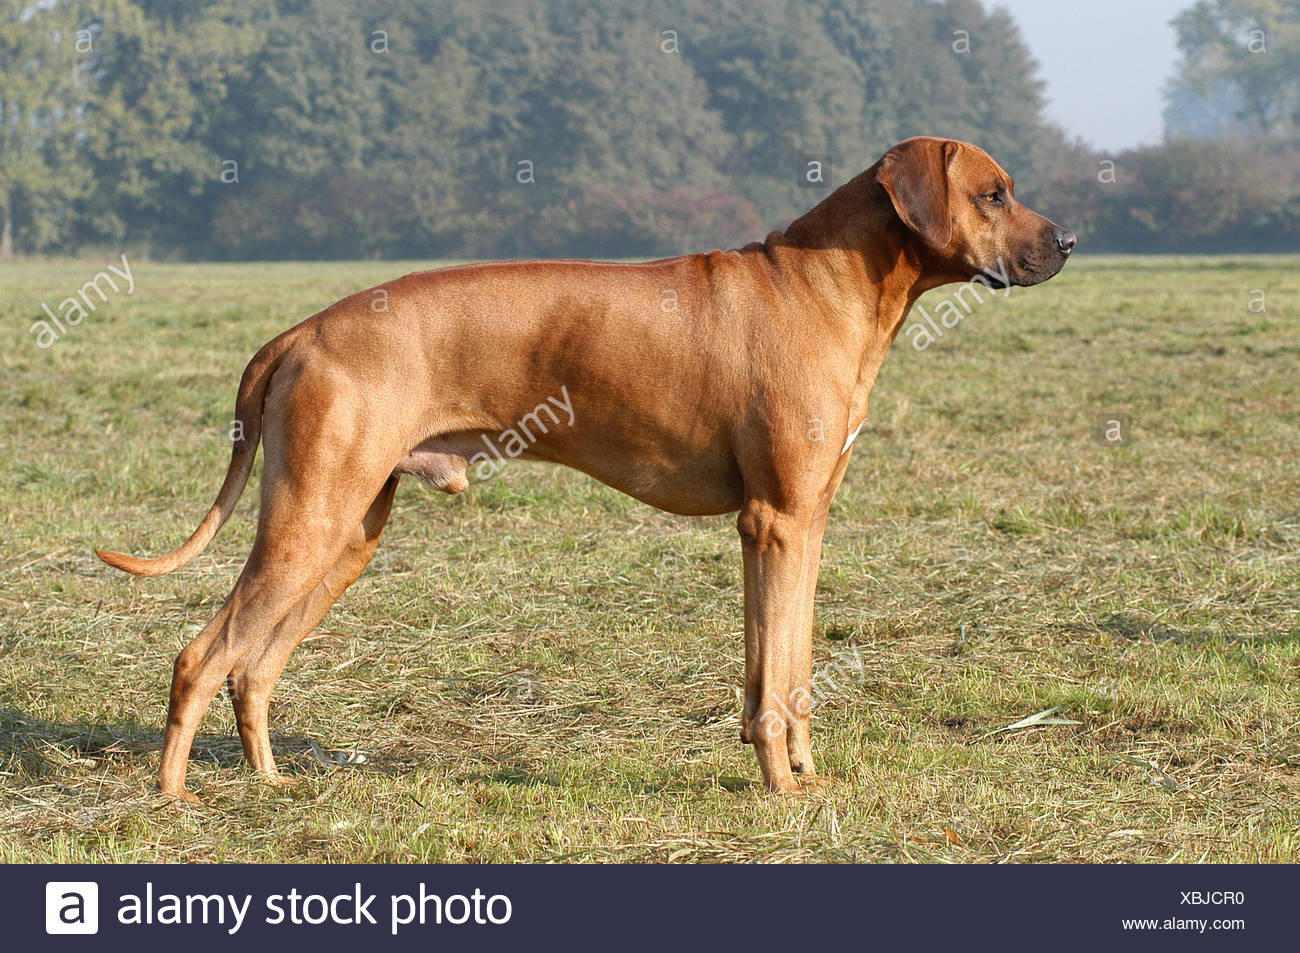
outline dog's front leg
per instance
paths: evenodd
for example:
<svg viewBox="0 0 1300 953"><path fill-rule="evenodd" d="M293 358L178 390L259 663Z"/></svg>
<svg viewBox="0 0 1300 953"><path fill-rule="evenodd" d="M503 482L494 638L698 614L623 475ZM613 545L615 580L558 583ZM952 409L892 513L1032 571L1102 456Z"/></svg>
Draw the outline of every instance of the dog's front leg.
<svg viewBox="0 0 1300 953"><path fill-rule="evenodd" d="M791 680L787 698L790 709L790 725L787 737L787 747L792 770L806 779L816 775L810 744L810 725L811 711L814 700L812 693L812 639L814 616L814 602L820 564L823 536L826 524L826 514L823 510L816 519L808 534L798 595L798 617L790 641L791 664Z"/></svg>
<svg viewBox="0 0 1300 953"><path fill-rule="evenodd" d="M788 753L787 734L794 718L790 705L792 646L801 622L801 584L812 519L812 514L779 509L764 501L751 499L744 504L737 523L742 542L744 567L745 667L745 699L742 717L742 738L753 743L764 780L771 791L782 792L797 790Z"/></svg>
<svg viewBox="0 0 1300 953"><path fill-rule="evenodd" d="M847 452L842 454L818 505L808 534L799 598L800 615L791 646L791 684L788 696L792 717L787 743L792 770L807 779L815 776L810 740L810 724L811 710L815 700L812 693L812 638L815 596L821 557L823 539L830 505L839 487L847 467L849 456Z"/></svg>

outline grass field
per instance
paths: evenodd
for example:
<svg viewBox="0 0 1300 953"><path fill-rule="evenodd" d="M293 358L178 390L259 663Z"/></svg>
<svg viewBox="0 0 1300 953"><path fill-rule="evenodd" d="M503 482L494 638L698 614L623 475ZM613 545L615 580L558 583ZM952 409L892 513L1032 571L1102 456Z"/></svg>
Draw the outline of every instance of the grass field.
<svg viewBox="0 0 1300 953"><path fill-rule="evenodd" d="M209 807L178 808L152 793L172 657L226 596L251 542L255 492L201 558L171 577L135 581L97 562L92 546L161 553L187 537L220 485L235 384L248 357L270 336L346 293L420 266L406 263L179 265L132 263L136 283L43 351L28 328L108 261L25 263L0 267L0 520L0 861L1300 861L1300 259L1079 259L1049 284L988 301L922 353L900 335L873 396L872 411L831 517L819 590L815 664L855 659L814 717L814 749L830 781L821 795L773 798L762 790L751 752L737 741L741 671L739 549L731 517L690 520L663 515L572 472L523 463L453 499L404 481L378 557L322 626L291 660L272 703L272 739L295 788L266 787L246 772L228 703L218 698L200 729L189 779ZM1107 448L1094 439L1099 414L1129 416L1131 443ZM1071 722L1001 730L1046 709Z"/></svg>

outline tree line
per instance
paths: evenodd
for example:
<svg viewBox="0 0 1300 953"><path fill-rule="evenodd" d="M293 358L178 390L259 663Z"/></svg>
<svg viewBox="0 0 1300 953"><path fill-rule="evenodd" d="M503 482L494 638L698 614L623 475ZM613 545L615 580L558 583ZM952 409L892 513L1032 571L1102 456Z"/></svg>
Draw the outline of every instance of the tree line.
<svg viewBox="0 0 1300 953"><path fill-rule="evenodd" d="M1074 228L1091 250L1265 250L1294 248L1300 233L1300 140L1297 136L1295 48L1300 1L1202 0L1177 21L1184 58L1169 100L1204 121L1167 142L1108 157L1070 139L1046 119L1040 73L1009 14L972 0L481 0L384 0L357 6L341 0L0 0L0 256L129 247L162 258L301 258L657 255L744 243L793 218L903 137L930 133L975 141L1010 170L1021 198ZM1279 92L1262 108L1260 73L1272 70ZM1253 27L1263 30L1276 55L1250 50ZM826 175L825 183L808 182L809 156Z"/></svg>

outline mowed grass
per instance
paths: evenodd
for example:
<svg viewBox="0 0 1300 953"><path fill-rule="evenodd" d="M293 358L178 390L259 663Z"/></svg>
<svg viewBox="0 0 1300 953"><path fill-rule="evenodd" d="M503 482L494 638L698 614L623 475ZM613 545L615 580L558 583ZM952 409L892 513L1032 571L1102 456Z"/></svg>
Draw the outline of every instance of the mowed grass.
<svg viewBox="0 0 1300 953"><path fill-rule="evenodd" d="M321 627L291 660L272 703L273 745L294 788L267 787L245 769L229 705L219 696L201 726L188 779L209 806L180 808L152 793L173 657L228 594L252 539L255 490L206 553L172 577L136 581L97 562L92 546L160 554L184 540L212 500L228 460L227 425L243 364L267 338L347 293L423 265L404 263L181 265L134 263L136 293L113 299L44 351L29 326L108 261L21 263L0 268L0 442L0 861L885 861L1300 861L1300 405L1300 259L1081 259L1046 285L993 297L923 353L901 334L888 360L827 533L814 645L819 668L837 659L842 673L815 713L814 745L827 786L807 797L770 797L737 733L742 662L739 549L731 517L688 520L656 512L571 471L521 464L453 499L405 480L377 559ZM1094 440L1099 414L1128 415L1132 443L1108 449ZM1001 730L1045 709L1072 723Z"/></svg>

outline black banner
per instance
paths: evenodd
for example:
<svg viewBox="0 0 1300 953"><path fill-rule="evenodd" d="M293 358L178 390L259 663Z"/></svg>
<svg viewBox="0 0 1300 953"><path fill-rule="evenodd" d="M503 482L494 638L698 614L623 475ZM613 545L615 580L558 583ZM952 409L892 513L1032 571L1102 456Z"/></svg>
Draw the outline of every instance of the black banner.
<svg viewBox="0 0 1300 953"><path fill-rule="evenodd" d="M434 949L517 950L541 943L543 948L700 949L705 944L830 948L862 949L884 944L923 949L1009 942L1051 949L1273 949L1295 944L1296 871L1292 868L1205 866L1147 867L1019 866L798 867L572 866L537 867L255 866L96 866L0 867L7 949L91 950L105 943L114 949L183 951L293 948L305 943L316 949Z"/></svg>

